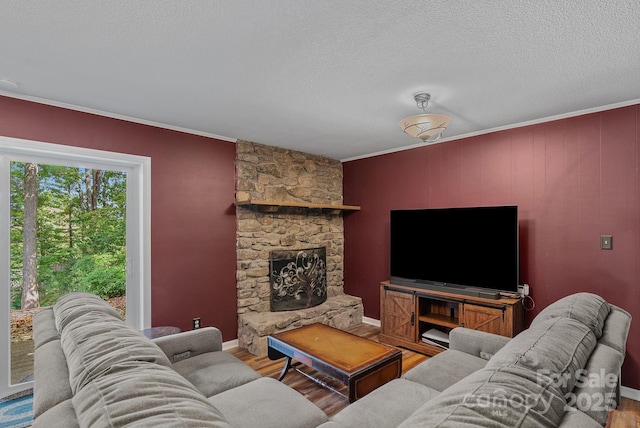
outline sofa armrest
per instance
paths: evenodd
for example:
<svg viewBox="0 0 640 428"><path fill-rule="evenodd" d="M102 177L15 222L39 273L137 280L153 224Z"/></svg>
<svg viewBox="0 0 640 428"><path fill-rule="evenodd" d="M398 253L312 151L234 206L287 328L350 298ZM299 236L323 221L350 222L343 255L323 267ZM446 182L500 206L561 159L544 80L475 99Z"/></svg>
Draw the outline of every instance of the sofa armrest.
<svg viewBox="0 0 640 428"><path fill-rule="evenodd" d="M178 333L157 338L151 340L162 349L172 363L209 352L222 351L222 335L219 329L212 327L206 327L200 329Z"/></svg>
<svg viewBox="0 0 640 428"><path fill-rule="evenodd" d="M511 338L485 332L469 329L463 327L459 327L452 330L449 336L450 344L449 348L482 358L487 360L496 353L511 340Z"/></svg>

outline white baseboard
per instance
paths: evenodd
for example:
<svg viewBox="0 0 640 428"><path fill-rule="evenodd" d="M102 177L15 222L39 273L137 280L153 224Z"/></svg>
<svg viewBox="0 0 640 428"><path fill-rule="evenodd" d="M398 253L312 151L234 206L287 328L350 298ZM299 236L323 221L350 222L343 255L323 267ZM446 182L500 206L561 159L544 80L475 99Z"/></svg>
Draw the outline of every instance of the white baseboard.
<svg viewBox="0 0 640 428"><path fill-rule="evenodd" d="M237 347L239 346L239 342L238 339L234 339L236 340L232 340L224 342L223 342L222 346L222 350L226 351L232 348Z"/></svg>
<svg viewBox="0 0 640 428"><path fill-rule="evenodd" d="M375 319L367 317L363 317L362 321L364 324L368 324L373 326L380 327L380 320Z"/></svg>
<svg viewBox="0 0 640 428"><path fill-rule="evenodd" d="M626 398L632 399L638 401L640 401L640 390L635 389L623 386L621 386L621 395Z"/></svg>

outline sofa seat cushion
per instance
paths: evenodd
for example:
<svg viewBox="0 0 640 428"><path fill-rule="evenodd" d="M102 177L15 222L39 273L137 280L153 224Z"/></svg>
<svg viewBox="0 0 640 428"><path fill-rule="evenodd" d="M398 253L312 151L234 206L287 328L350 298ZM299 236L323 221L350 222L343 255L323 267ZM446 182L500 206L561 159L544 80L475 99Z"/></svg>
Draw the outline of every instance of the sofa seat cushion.
<svg viewBox="0 0 640 428"><path fill-rule="evenodd" d="M114 365L108 373L94 380L76 393L73 400L80 426L96 428L107 428L129 426L166 427L212 427L227 428L231 427L218 410L214 407L185 379L170 368L147 362L129 362Z"/></svg>
<svg viewBox="0 0 640 428"><path fill-rule="evenodd" d="M532 326L552 318L570 318L580 322L590 328L598 340L602 335L604 325L611 309L609 304L601 297L595 294L583 292L565 297L549 305L540 312L532 322Z"/></svg>
<svg viewBox="0 0 640 428"><path fill-rule="evenodd" d="M202 354L174 363L172 368L188 380L206 397L210 397L223 391L239 386L257 379L261 378L261 375L237 358L226 352L220 351Z"/></svg>
<svg viewBox="0 0 640 428"><path fill-rule="evenodd" d="M61 334L67 324L86 313L97 312L107 315L116 319L122 321L121 315L107 303L99 297L90 293L80 292L72 292L59 298L53 306L53 310L55 315L55 324L57 329Z"/></svg>
<svg viewBox="0 0 640 428"><path fill-rule="evenodd" d="M438 391L442 391L470 374L475 372L485 367L487 360L460 351L452 350L448 350L434 356L423 362L406 372L403 378L423 385Z"/></svg>
<svg viewBox="0 0 640 428"><path fill-rule="evenodd" d="M218 394L208 399L235 428L307 428L316 427L328 420L327 416L317 407L293 389L271 378L265 377Z"/></svg>
<svg viewBox="0 0 640 428"><path fill-rule="evenodd" d="M401 378L391 381L376 389L361 399L351 404L331 419L342 426L353 428L357 427L368 428L372 427L381 428L395 428L403 421L426 402L437 396L439 392L435 389Z"/></svg>
<svg viewBox="0 0 640 428"><path fill-rule="evenodd" d="M171 367L171 363L159 347L150 341L139 332L126 325L123 321L112 317L107 317L99 312L86 312L68 323L66 328L61 333L61 343L63 351L66 357L69 370L69 381L72 391L76 393L89 383L108 371L114 365L127 362L145 361Z"/></svg>

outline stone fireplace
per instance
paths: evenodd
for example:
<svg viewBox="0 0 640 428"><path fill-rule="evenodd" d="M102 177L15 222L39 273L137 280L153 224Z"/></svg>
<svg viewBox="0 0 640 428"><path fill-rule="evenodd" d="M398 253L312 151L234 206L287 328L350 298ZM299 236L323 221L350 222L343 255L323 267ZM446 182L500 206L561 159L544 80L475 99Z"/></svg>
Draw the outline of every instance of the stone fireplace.
<svg viewBox="0 0 640 428"><path fill-rule="evenodd" d="M345 328L362 322L363 310L361 298L344 294L343 269L344 241L342 214L307 208L291 207L264 211L260 206L236 205L237 229L237 278L238 337L239 345L256 355L266 355L266 337L270 334L317 322L340 328ZM342 205L342 165L338 160L238 140L236 160L236 201L243 202L251 199ZM324 247L326 299L315 306L272 311L272 255L297 256L299 251ZM306 293L298 293L298 299L306 301L310 296ZM296 299L296 290L290 289L292 299ZM316 274L300 272L303 276Z"/></svg>

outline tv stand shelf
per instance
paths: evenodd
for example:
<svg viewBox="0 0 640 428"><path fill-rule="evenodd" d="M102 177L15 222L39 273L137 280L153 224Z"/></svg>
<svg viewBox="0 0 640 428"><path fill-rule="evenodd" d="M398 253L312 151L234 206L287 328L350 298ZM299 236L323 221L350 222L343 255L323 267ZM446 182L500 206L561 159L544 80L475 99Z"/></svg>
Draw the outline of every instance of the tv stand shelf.
<svg viewBox="0 0 640 428"><path fill-rule="evenodd" d="M418 317L419 321L433 324L438 325L449 328L454 328L460 326L458 318L441 315L435 314L430 314L426 315L421 315Z"/></svg>
<svg viewBox="0 0 640 428"><path fill-rule="evenodd" d="M445 291L429 290L419 286L400 285L385 281L380 284L381 324L380 342L403 347L429 355L434 355L446 349L439 345L423 341L422 334L432 329L447 334L453 328L464 327L510 337L514 336L524 329L524 310L521 298L501 298L497 299L459 294L454 291Z"/></svg>

